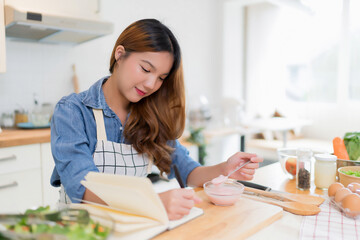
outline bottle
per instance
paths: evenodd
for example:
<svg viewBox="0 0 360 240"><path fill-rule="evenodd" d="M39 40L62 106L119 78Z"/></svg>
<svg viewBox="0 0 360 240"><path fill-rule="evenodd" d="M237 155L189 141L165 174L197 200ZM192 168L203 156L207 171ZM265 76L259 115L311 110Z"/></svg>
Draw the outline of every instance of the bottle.
<svg viewBox="0 0 360 240"><path fill-rule="evenodd" d="M336 175L337 169L336 162L337 158L335 155L325 154L315 154L315 160L316 158L315 165L315 184L317 188L325 190L326 189L333 183L336 181Z"/></svg>
<svg viewBox="0 0 360 240"><path fill-rule="evenodd" d="M312 152L310 149L306 149L300 148L302 149L297 149L296 153L297 157L297 161L296 182L296 187L301 190L306 190L310 189L311 175L311 164Z"/></svg>

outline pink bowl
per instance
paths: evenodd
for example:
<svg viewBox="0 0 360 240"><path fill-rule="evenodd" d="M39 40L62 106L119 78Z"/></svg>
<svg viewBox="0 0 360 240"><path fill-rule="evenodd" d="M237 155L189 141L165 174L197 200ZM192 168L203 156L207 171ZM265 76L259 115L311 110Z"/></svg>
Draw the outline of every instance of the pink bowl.
<svg viewBox="0 0 360 240"><path fill-rule="evenodd" d="M218 185L214 185L210 180L203 185L205 193L206 193L212 203L219 206L230 206L234 204L240 197L244 190L244 185L236 181L237 180L228 179L227 181L222 184Z"/></svg>

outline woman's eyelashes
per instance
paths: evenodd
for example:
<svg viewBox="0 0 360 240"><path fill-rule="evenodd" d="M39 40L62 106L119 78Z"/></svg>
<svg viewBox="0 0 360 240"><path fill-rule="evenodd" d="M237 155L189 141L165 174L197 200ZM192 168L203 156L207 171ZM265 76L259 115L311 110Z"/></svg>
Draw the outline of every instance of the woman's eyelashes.
<svg viewBox="0 0 360 240"><path fill-rule="evenodd" d="M148 70L144 67L140 65L142 69L145 73L150 73L150 70ZM166 75L165 77L159 77L159 80L164 81L166 79Z"/></svg>
<svg viewBox="0 0 360 240"><path fill-rule="evenodd" d="M151 70L148 70L142 66L141 65L142 70L147 73L151 72L149 71Z"/></svg>

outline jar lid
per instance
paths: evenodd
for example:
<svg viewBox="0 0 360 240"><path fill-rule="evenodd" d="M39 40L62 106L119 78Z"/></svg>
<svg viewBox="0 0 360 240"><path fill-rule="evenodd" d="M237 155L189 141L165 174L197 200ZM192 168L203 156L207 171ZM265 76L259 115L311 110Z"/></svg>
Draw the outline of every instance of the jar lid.
<svg viewBox="0 0 360 240"><path fill-rule="evenodd" d="M337 156L336 155L326 154L316 154L313 156L317 159L315 160L326 161L335 161L337 160Z"/></svg>

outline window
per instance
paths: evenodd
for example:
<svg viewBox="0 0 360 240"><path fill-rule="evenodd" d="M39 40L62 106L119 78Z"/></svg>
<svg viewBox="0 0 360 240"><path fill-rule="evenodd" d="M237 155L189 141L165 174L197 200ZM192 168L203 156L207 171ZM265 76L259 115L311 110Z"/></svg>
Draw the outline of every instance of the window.
<svg viewBox="0 0 360 240"><path fill-rule="evenodd" d="M349 95L350 99L355 100L360 100L360 14L359 16L360 8L360 0L351 0L349 10L349 27L350 57L350 62L349 85Z"/></svg>
<svg viewBox="0 0 360 240"><path fill-rule="evenodd" d="M360 0L299 0L296 7L282 4L262 3L247 5L246 46L246 65L247 109L266 116L276 108L291 109L291 103L297 102L324 103L331 103L346 102L350 100L360 100ZM262 96L263 101L259 105L258 96Z"/></svg>

